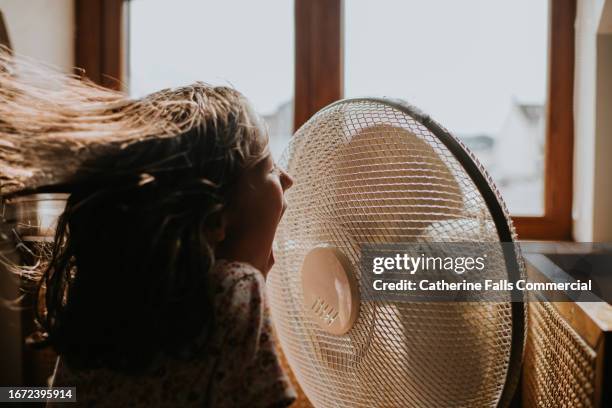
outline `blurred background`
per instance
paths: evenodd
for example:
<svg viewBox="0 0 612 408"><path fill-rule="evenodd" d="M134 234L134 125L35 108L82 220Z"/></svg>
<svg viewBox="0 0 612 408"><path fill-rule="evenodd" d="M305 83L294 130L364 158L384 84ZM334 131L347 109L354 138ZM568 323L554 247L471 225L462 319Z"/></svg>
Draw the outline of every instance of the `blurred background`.
<svg viewBox="0 0 612 408"><path fill-rule="evenodd" d="M549 9L547 0L521 0L515 1L463 0L459 2L411 0L407 1L383 0L374 4L366 0L349 0L343 4L343 97L386 96L405 99L431 115L466 143L476 154L497 182L511 211L518 215L542 215L544 210L544 157ZM176 86L198 80L233 86L248 96L269 124L273 152L278 158L293 133L295 29L293 20L294 6L293 1L277 0L258 2L185 0L170 11L164 0L133 0L129 2L128 61L128 88L131 95L139 97L164 87Z"/></svg>

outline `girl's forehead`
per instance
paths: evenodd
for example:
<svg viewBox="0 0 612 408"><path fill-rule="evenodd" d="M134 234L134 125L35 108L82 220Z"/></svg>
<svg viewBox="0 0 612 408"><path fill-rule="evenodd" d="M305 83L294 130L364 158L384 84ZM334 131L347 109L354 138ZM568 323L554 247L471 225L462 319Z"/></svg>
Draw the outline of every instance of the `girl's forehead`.
<svg viewBox="0 0 612 408"><path fill-rule="evenodd" d="M259 170L268 167L272 162L273 164L273 159L271 154L268 149L267 151L266 149L266 153L263 154L261 158L253 167L255 170Z"/></svg>

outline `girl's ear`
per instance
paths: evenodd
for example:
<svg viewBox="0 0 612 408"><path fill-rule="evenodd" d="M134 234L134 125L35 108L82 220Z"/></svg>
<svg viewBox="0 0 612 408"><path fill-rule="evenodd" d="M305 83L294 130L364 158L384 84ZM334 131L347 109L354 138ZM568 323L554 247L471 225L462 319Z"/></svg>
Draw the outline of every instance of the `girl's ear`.
<svg viewBox="0 0 612 408"><path fill-rule="evenodd" d="M208 231L208 237L209 241L213 244L217 244L225 240L226 236L228 221L228 215L226 211L222 211Z"/></svg>

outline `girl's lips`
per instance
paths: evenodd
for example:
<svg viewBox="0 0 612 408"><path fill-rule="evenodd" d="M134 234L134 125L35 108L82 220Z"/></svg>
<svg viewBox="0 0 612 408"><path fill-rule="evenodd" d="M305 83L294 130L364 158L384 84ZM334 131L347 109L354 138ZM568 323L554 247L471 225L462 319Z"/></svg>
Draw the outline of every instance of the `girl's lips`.
<svg viewBox="0 0 612 408"><path fill-rule="evenodd" d="M265 272L269 272L273 265L274 265L275 261L274 252L271 248L268 260L267 271Z"/></svg>

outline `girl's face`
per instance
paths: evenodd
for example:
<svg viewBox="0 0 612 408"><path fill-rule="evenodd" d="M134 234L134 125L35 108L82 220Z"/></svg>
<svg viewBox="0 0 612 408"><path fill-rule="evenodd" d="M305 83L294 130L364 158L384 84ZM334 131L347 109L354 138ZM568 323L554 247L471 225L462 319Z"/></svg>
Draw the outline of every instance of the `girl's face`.
<svg viewBox="0 0 612 408"><path fill-rule="evenodd" d="M249 263L266 275L274 263L272 245L277 226L287 206L284 196L285 191L294 183L291 176L276 165L269 152L265 158L246 170L237 183L236 189L227 212L227 223L224 240L218 246L217 257ZM267 140L263 140L265 133L260 132L261 142L267 144Z"/></svg>

